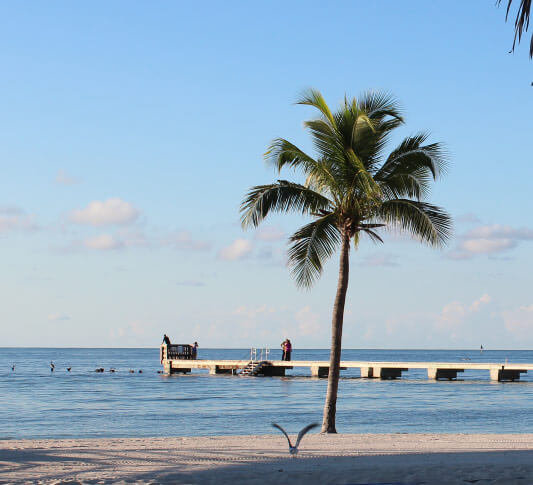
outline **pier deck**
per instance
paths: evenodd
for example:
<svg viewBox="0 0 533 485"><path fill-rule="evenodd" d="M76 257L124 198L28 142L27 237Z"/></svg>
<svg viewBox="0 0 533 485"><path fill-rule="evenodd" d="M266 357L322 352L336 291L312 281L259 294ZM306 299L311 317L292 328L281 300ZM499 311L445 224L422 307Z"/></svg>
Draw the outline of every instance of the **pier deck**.
<svg viewBox="0 0 533 485"><path fill-rule="evenodd" d="M489 371L491 381L514 381L520 379L520 375L533 369L533 364L472 363L462 362L385 362L341 361L341 370L360 368L361 377L368 378L394 379L402 376L402 373L412 369L425 369L429 379L457 379L457 374L469 370L484 370ZM237 374L250 364L250 360L201 360L161 359L166 374L187 373L194 369L208 369L211 374ZM261 362L259 375L272 376L284 376L287 369L298 368L309 368L312 377L327 377L329 369L329 361L291 361L269 360Z"/></svg>

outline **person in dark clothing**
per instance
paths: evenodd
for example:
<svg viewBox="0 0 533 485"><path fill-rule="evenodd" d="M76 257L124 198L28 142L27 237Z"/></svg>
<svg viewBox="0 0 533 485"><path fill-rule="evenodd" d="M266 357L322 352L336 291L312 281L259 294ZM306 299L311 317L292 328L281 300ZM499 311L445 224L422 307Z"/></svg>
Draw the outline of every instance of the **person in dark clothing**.
<svg viewBox="0 0 533 485"><path fill-rule="evenodd" d="M198 346L199 348L198 342L195 341L192 347L192 359L197 359L197 352Z"/></svg>
<svg viewBox="0 0 533 485"><path fill-rule="evenodd" d="M169 337L165 334L164 333L163 343L167 345L171 345Z"/></svg>
<svg viewBox="0 0 533 485"><path fill-rule="evenodd" d="M286 340L285 349L285 359L286 361L290 361L291 359L292 345L289 339Z"/></svg>

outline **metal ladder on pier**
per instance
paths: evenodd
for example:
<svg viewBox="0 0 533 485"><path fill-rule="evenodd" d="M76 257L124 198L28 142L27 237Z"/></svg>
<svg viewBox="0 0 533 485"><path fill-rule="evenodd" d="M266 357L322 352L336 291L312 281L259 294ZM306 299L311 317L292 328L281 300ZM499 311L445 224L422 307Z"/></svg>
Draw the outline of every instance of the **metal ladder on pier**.
<svg viewBox="0 0 533 485"><path fill-rule="evenodd" d="M240 371L239 375L242 376L254 376L258 375L267 362L263 361L251 361Z"/></svg>
<svg viewBox="0 0 533 485"><path fill-rule="evenodd" d="M250 360L246 366L240 371L238 375L243 376L257 376L261 371L268 363L268 355L271 350L267 348L263 349L260 349L260 355L258 360L258 348L251 348L250 353Z"/></svg>

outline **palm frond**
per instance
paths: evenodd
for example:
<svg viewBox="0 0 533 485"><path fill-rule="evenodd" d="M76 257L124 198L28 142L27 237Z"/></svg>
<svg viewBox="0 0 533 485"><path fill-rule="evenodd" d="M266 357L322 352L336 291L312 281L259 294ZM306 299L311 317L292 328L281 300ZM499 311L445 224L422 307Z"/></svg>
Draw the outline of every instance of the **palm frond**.
<svg viewBox="0 0 533 485"><path fill-rule="evenodd" d="M296 104L304 105L308 105L314 107L319 110L327 121L334 127L335 123L334 118L331 112L329 107L323 97L321 93L317 90L312 89L308 89L302 93Z"/></svg>
<svg viewBox="0 0 533 485"><path fill-rule="evenodd" d="M324 263L336 250L340 242L340 233L336 225L336 214L332 213L318 219L304 226L291 236L290 240L292 244L288 251L288 258L289 266L298 286L305 288L311 287L315 280L321 275Z"/></svg>
<svg viewBox="0 0 533 485"><path fill-rule="evenodd" d="M434 180L447 171L448 155L441 143L434 143L426 145L421 145L430 137L428 133L421 132L405 138L399 146L391 152L384 164L376 174L376 178L383 179L390 175L401 173L407 173L411 174L419 170L425 171L429 171Z"/></svg>
<svg viewBox="0 0 533 485"><path fill-rule="evenodd" d="M423 202L404 199L394 199L396 200L385 201L378 209L376 215L378 220L386 222L390 227L399 229L409 233L423 242L439 247L444 245L451 235L452 227L450 216L442 209L434 205Z"/></svg>
<svg viewBox="0 0 533 485"><path fill-rule="evenodd" d="M315 169L318 164L317 161L290 142L282 138L278 138L273 140L270 146L264 154L264 157L266 161L276 167L279 173L285 165L294 168L299 168L305 173Z"/></svg>
<svg viewBox="0 0 533 485"><path fill-rule="evenodd" d="M365 112L370 119L381 122L386 118L390 118L395 121L391 128L395 127L404 122L401 112L401 109L397 100L389 93L385 92L367 91L361 96L358 103L361 110Z"/></svg>
<svg viewBox="0 0 533 485"><path fill-rule="evenodd" d="M386 200L389 200L406 197L418 200L426 198L429 192L430 187L429 183L430 179L424 176L426 174L396 174L388 177L384 181L379 181L382 192Z"/></svg>
<svg viewBox="0 0 533 485"><path fill-rule="evenodd" d="M532 0L520 0L520 2L517 13L515 21L515 33L513 42L512 51L514 51L517 39L519 44L521 42L522 34L528 30L532 3ZM507 21L510 10L513 0L508 0L506 12L506 21ZM530 58L533 58L533 34L530 43L530 47L529 54ZM500 5L502 0L497 0L497 5Z"/></svg>
<svg viewBox="0 0 533 485"><path fill-rule="evenodd" d="M274 184L262 185L253 187L248 193L241 205L241 224L244 229L251 226L257 227L262 220L271 212L287 212L292 211L299 212L303 214L310 214L322 210L326 210L330 207L331 203L329 199L305 186L293 183L283 180L279 180Z"/></svg>
<svg viewBox="0 0 533 485"><path fill-rule="evenodd" d="M383 239L374 231L370 229L363 229L362 232L369 236L370 239L375 243L384 243Z"/></svg>
<svg viewBox="0 0 533 485"><path fill-rule="evenodd" d="M327 122L321 119L305 121L303 126L310 131L313 141L314 146L322 158L326 158L338 161L342 160L343 145L336 130Z"/></svg>

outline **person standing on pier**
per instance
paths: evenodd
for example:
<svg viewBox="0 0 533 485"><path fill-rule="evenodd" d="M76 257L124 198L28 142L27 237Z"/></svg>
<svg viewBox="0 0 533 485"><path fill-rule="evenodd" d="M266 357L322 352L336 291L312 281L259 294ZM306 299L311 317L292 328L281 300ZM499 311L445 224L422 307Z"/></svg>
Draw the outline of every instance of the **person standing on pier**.
<svg viewBox="0 0 533 485"><path fill-rule="evenodd" d="M197 359L197 352L198 346L199 348L198 342L195 341L192 347L192 359L195 360Z"/></svg>
<svg viewBox="0 0 533 485"><path fill-rule="evenodd" d="M281 343L282 355L282 359L280 360L285 361L286 359L286 347L287 339L286 339Z"/></svg>
<svg viewBox="0 0 533 485"><path fill-rule="evenodd" d="M290 339L286 339L285 350L285 359L286 361L290 361L291 359L292 345Z"/></svg>
<svg viewBox="0 0 533 485"><path fill-rule="evenodd" d="M169 337L165 334L164 333L163 343L167 345L170 345L171 343Z"/></svg>
<svg viewBox="0 0 533 485"><path fill-rule="evenodd" d="M283 361L290 361L291 357L292 346L290 341L291 340L287 339L286 340L282 342L281 347L283 351L282 360Z"/></svg>

